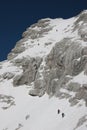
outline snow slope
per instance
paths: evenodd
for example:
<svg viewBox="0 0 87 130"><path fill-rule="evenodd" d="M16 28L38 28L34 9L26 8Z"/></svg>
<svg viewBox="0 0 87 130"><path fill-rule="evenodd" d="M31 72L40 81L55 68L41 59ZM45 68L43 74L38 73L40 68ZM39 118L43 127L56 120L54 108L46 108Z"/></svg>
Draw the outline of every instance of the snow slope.
<svg viewBox="0 0 87 130"><path fill-rule="evenodd" d="M8 109L7 110L3 110L2 107L5 107L9 105L5 103L0 104L1 109L0 110L1 119L0 120L0 129L3 130L15 130L19 128L21 130L30 130L28 129L35 130L59 130L57 129L64 130L73 130L76 126L78 122L78 120L82 115L82 117L87 113L87 109L85 106L84 102L82 101L77 105L73 107L72 108L66 99L63 99L59 100L59 99L54 97L50 98L45 94L44 96L40 98L38 97L32 97L28 95L28 89L24 86L16 88L13 88L11 83L10 83L7 81L3 83L2 84L0 88L0 93L2 93L4 95L9 95L15 98L15 104ZM76 129L79 130L85 130L87 129L85 125L85 124L78 128ZM62 113L66 114L64 118L62 118ZM57 110L60 109L60 114L57 113Z"/></svg>
<svg viewBox="0 0 87 130"><path fill-rule="evenodd" d="M82 13L75 17L68 19L48 19L50 18L40 20L36 25L33 25L26 30L23 34L23 39L18 42L15 47L8 56L7 60L0 63L0 130L87 130L87 87L87 74L86 64L87 62L85 58L87 54L86 52L87 44L86 33L87 35L86 29L80 27L86 26L87 21L86 20L87 15L87 11L83 11ZM83 51L81 50L83 54L79 56L75 53L75 65L79 64L80 61L82 66L80 71L74 75L68 74L64 77L65 75L60 76L63 78L69 78L69 79L63 88L60 80L62 78L56 78L55 73L51 76L54 76L52 80L56 83L60 82L61 83L60 90L56 89L57 93L52 95L45 90L44 94L40 95L36 95L30 96L29 93L34 87L34 81L29 82L31 83L26 83L26 77L28 69L33 70L32 76L35 70L35 75L36 73L35 69L36 68L32 69L33 63L33 59L35 63L39 64L39 59L35 60L38 56L41 62L37 70L39 74L35 78L35 83L38 79L44 82L44 75L49 73L47 81L49 80L49 76L51 71L55 72L56 68L54 63L51 70L49 66L50 62L46 61L48 57L55 48L57 44L59 45L63 39L67 40L67 44L72 47L75 41L79 48L84 49ZM62 50L65 46L65 40L63 46L59 48L58 56L63 54ZM71 83L79 83L80 87L76 84L75 88L71 88L67 87ZM13 82L16 76L18 76L15 81L18 81L19 84L15 86ZM80 98L79 96L79 91L83 92ZM28 68L25 60L30 63ZM69 54L69 59L71 56L73 50ZM61 111L58 115L58 108ZM64 55L65 56L67 55L65 50ZM62 113L64 113L64 117L62 117ZM21 79L22 76L24 76L22 80ZM82 20L82 16L84 16L83 18ZM77 50L78 53L78 47ZM61 65L60 68L61 71ZM76 50L76 45L75 48ZM25 67L24 65L25 62Z"/></svg>

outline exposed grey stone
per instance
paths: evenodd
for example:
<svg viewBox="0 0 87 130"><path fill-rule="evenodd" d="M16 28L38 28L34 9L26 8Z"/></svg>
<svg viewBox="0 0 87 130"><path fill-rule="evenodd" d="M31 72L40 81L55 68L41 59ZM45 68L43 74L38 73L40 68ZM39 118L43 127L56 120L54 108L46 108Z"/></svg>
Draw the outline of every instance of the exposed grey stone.
<svg viewBox="0 0 87 130"><path fill-rule="evenodd" d="M16 47L18 47L23 46L28 39L29 38L22 38L22 39L16 42Z"/></svg>
<svg viewBox="0 0 87 130"><path fill-rule="evenodd" d="M47 33L53 29L50 27L48 28L40 29L39 31L34 29L29 28L28 30L23 33L23 37L29 37L31 39L41 38L42 37Z"/></svg>
<svg viewBox="0 0 87 130"><path fill-rule="evenodd" d="M30 83L34 81L35 81L35 76L36 78L37 71L42 61L42 59L38 57L37 56L35 60L35 58L31 58L28 65L27 61L23 66L23 68L27 68L25 69L27 70L23 69L24 71L24 72L25 78L28 73L28 83ZM25 66L27 67L24 67Z"/></svg>
<svg viewBox="0 0 87 130"><path fill-rule="evenodd" d="M82 50L81 46L77 43L72 43L70 39L66 38L67 39L63 39L61 42L57 43L56 44L54 48L53 48L51 52L48 56L46 60L47 62L47 66L48 64L49 68L52 68L52 66L59 68L58 70L60 71L60 78L62 74L66 71L66 73L71 75L75 75L79 73L80 70L78 70L76 71L74 65L75 67L76 63L76 60L74 59L78 59L81 55L81 50ZM74 73L76 72L76 74Z"/></svg>
<svg viewBox="0 0 87 130"><path fill-rule="evenodd" d="M85 87L81 87L77 93L76 92L75 98L79 100L83 99L86 103L86 107L87 105L87 89Z"/></svg>
<svg viewBox="0 0 87 130"><path fill-rule="evenodd" d="M87 107L87 84L83 84L82 87L80 84L71 82L68 86L67 89L68 90L72 92L75 92L75 96L73 98L69 98L69 102L71 103L71 106L76 105L80 100L84 100Z"/></svg>
<svg viewBox="0 0 87 130"><path fill-rule="evenodd" d="M87 75L87 63L86 63L84 71L84 74Z"/></svg>
<svg viewBox="0 0 87 130"><path fill-rule="evenodd" d="M83 57L85 56L81 57L81 59L79 61L75 59L75 60L72 61L72 67L73 71L72 74L75 75L80 74L78 73L82 72L83 68L84 69L87 62L87 56Z"/></svg>
<svg viewBox="0 0 87 130"><path fill-rule="evenodd" d="M47 33L52 30L52 26L51 28L49 24L50 22L50 20L48 19L44 20L40 20L36 23L32 25L28 28L27 29L22 35L23 38L26 38L27 37L31 39L41 38L42 37ZM35 29L36 26L37 28L38 26L39 30Z"/></svg>
<svg viewBox="0 0 87 130"><path fill-rule="evenodd" d="M86 122L87 122L87 115L85 115L81 117L78 122L75 128L73 129L75 130L81 126Z"/></svg>
<svg viewBox="0 0 87 130"><path fill-rule="evenodd" d="M37 96L42 97L45 93L46 92L41 89L32 89L29 91L29 95L33 96Z"/></svg>
<svg viewBox="0 0 87 130"><path fill-rule="evenodd" d="M21 75L17 76L13 79L13 83L15 87L16 86L26 84L32 84L30 83L34 82L34 86L33 90L30 91L29 94L35 96L42 96L45 92L51 96L54 95L57 97L62 98L69 98L69 102L70 102L72 106L78 103L79 100L84 99L87 103L87 99L80 95L80 93L83 91L79 88L81 87L80 84L71 82L67 85L67 84L72 78L80 73L84 70L85 70L87 62L87 55L85 46L83 49L82 46L77 41L73 42L70 38L64 38L64 39L57 43L56 44L51 51L47 56L45 60L46 64L44 67L43 71L41 72L43 77L41 80L40 72L37 70L41 68L40 67L42 60L40 57L32 58L24 58L24 60L21 59L15 60L15 63L21 65L23 70L23 72ZM74 98L73 99L70 97L72 96L67 93L61 92L60 90L61 88L66 89L70 91L76 92L76 94ZM70 76L67 76L68 75ZM86 94L85 95L86 97Z"/></svg>
<svg viewBox="0 0 87 130"><path fill-rule="evenodd" d="M16 47L16 45L14 49L12 49L13 54L14 53L20 53L24 51L25 49L26 48L22 46L20 47Z"/></svg>
<svg viewBox="0 0 87 130"><path fill-rule="evenodd" d="M84 11L83 11L78 15L78 19L75 21L75 25L76 25L81 21L87 22L87 13Z"/></svg>
<svg viewBox="0 0 87 130"><path fill-rule="evenodd" d="M64 98L68 99L72 96L71 95L67 93L61 92L61 97L60 95L59 99L63 99Z"/></svg>
<svg viewBox="0 0 87 130"><path fill-rule="evenodd" d="M81 25L78 30L78 34L82 37L80 38L83 39L85 41L87 41L87 30L86 26L87 28L87 23L82 25Z"/></svg>
<svg viewBox="0 0 87 130"><path fill-rule="evenodd" d="M81 40L87 41L87 12L83 11L79 16L78 14L78 17L74 24L74 28L73 31L78 30L78 33L81 38ZM81 22L81 23L80 24L80 22Z"/></svg>
<svg viewBox="0 0 87 130"><path fill-rule="evenodd" d="M85 48L83 51L79 43L72 43L70 39L66 38L67 39L63 39L61 42L57 43L56 44L55 46L47 57L46 60L46 64L43 75L43 81L37 80L35 80L36 84L34 82L34 86L35 92L38 88L41 92L43 90L47 92L50 95L54 95L59 97L60 98L70 98L71 105L77 104L78 102L77 98L75 96L75 98L71 100L70 95L66 93L60 92L61 87L66 89L70 91L76 92L80 90L81 85L77 83L73 83L71 82L67 87L67 83L73 78L71 77L67 77L67 75L71 75L71 76L79 74L84 69L86 62L87 64L87 59L85 55L83 54L87 54L85 52ZM40 83L41 81L42 83L42 84ZM78 60L79 59L81 60ZM36 85L37 84L39 85Z"/></svg>
<svg viewBox="0 0 87 130"><path fill-rule="evenodd" d="M7 72L5 73L1 76L5 79L12 79L14 76L14 74L10 72Z"/></svg>
<svg viewBox="0 0 87 130"><path fill-rule="evenodd" d="M51 43L53 42L49 42L44 44L47 46L53 44Z"/></svg>
<svg viewBox="0 0 87 130"><path fill-rule="evenodd" d="M80 63L78 61L79 57L81 57L81 46L77 43L72 43L68 50L67 50L65 58L65 67L66 73L72 76L79 74L81 71L79 70L78 63L80 67ZM77 68L76 69L76 67L77 67Z"/></svg>
<svg viewBox="0 0 87 130"><path fill-rule="evenodd" d="M82 87L83 89L87 90L87 84L83 84Z"/></svg>
<svg viewBox="0 0 87 130"><path fill-rule="evenodd" d="M24 50L25 52L25 47L20 44L17 44L14 49L13 48L9 54L8 53L7 59L10 60L14 59L18 54L23 52Z"/></svg>
<svg viewBox="0 0 87 130"><path fill-rule="evenodd" d="M67 85L67 90L74 92L76 92L80 89L81 85L79 83L71 82Z"/></svg>
<svg viewBox="0 0 87 130"><path fill-rule="evenodd" d="M75 98L70 98L69 101L71 105L72 106L76 105L79 101L74 97Z"/></svg>
<svg viewBox="0 0 87 130"><path fill-rule="evenodd" d="M35 58L25 59L22 65L23 71L24 72L20 75L16 76L13 80L13 82L14 86L26 84L29 84L33 82L33 80L34 82L36 77L37 71L42 61L42 59L38 57Z"/></svg>
<svg viewBox="0 0 87 130"><path fill-rule="evenodd" d="M81 54L82 52L82 56L86 55L87 57L87 47L83 47L82 50Z"/></svg>
<svg viewBox="0 0 87 130"><path fill-rule="evenodd" d="M76 75L82 71L84 67L86 62L84 64L84 62L79 63L81 66L81 63L83 63L82 66L81 71L75 61L79 61L75 59L78 59L81 55L81 51L82 49L78 43L76 44L77 43L72 43L70 39L66 38L64 39L58 43L57 42L55 46L47 57L46 60L46 66L49 66L45 68L45 70L44 79L46 83L46 88L48 89L46 89L48 93L52 93L53 89L57 91L59 91L57 90L61 88L60 87L65 87L66 87L66 83L68 83L68 81L72 78L66 76L69 75ZM78 68L77 69L73 66L76 66L76 64ZM59 80L54 82L55 79L57 79ZM49 72L46 70L50 70ZM53 84L56 83L56 85ZM78 47L78 52L77 50ZM59 87L57 86L61 86ZM76 63L73 63L74 62ZM55 86L57 87L54 87Z"/></svg>
<svg viewBox="0 0 87 130"><path fill-rule="evenodd" d="M25 42L29 39L27 38L23 38L17 42L15 46L8 55L7 58L7 60L13 60L16 56L17 58L18 54L23 52L24 50L25 52L25 45L24 47Z"/></svg>
<svg viewBox="0 0 87 130"><path fill-rule="evenodd" d="M31 28L39 27L44 28L48 26L50 21L50 19L42 19L37 21L39 22L32 25L31 24Z"/></svg>
<svg viewBox="0 0 87 130"><path fill-rule="evenodd" d="M11 60L13 59L18 55L10 52L7 57L8 60Z"/></svg>
<svg viewBox="0 0 87 130"><path fill-rule="evenodd" d="M18 66L22 66L25 61L26 58L19 58L21 59L18 58L12 61L12 62L14 65L20 67Z"/></svg>
<svg viewBox="0 0 87 130"><path fill-rule="evenodd" d="M53 27L50 24L50 19L44 19L40 20L36 23L29 27L23 34L23 38L19 41L17 42L15 47L8 56L8 59L12 61L12 63L16 66L20 66L23 71L23 73L14 77L13 82L14 86L17 86L25 84L30 85L32 82L34 86L29 93L29 94L35 96L42 96L45 92L51 96L55 95L56 97L63 98L68 98L72 106L78 103L80 99L84 99L87 104L87 100L83 95L87 96L86 95L86 83L85 85L81 85L77 82L72 82L74 76L76 76L82 72L86 75L87 75L87 47L81 45L81 42L86 42L87 38L87 28L86 30L87 24L87 16L86 18L87 13L83 11L77 18L73 25L72 26L72 31L73 31L77 30L79 37L75 40L72 38L65 37L65 38L55 44L55 45L49 53L44 59L45 65L41 64L43 62L43 58L38 57L32 58L34 57L25 57L17 59L18 58L12 59L15 57L26 49L24 45L25 43L26 45L26 41L30 39L32 45L28 45L33 47L35 39L38 41L38 46L40 43L39 38L44 37L48 32L52 30ZM69 94L69 92L75 92L75 97L72 98L72 95ZM53 42L47 42L46 44L45 42L45 46L49 46ZM61 88L68 90L62 93ZM68 31L69 25L68 25L65 30ZM56 31L58 31L57 28ZM79 94L82 93L81 95Z"/></svg>
<svg viewBox="0 0 87 130"><path fill-rule="evenodd" d="M55 95L57 98L62 99L62 92L60 92L59 89Z"/></svg>
<svg viewBox="0 0 87 130"><path fill-rule="evenodd" d="M6 95L0 94L0 103L3 103L1 102L5 103L5 106L2 106L2 109L5 110L9 108L14 105L15 105L14 97Z"/></svg>
<svg viewBox="0 0 87 130"><path fill-rule="evenodd" d="M77 20L75 21L73 31L78 30L81 26L82 25L85 23L87 23L87 12L83 11L82 10L82 14L81 12L77 17ZM81 22L82 22L82 24L78 24Z"/></svg>
<svg viewBox="0 0 87 130"><path fill-rule="evenodd" d="M41 24L48 23L50 22L50 18L46 18L48 19L42 19L38 20L39 25L41 22Z"/></svg>
<svg viewBox="0 0 87 130"><path fill-rule="evenodd" d="M16 87L20 85L27 84L28 84L28 80L26 76L25 78L25 76L21 74L22 75L18 75L14 77L13 81L13 85Z"/></svg>

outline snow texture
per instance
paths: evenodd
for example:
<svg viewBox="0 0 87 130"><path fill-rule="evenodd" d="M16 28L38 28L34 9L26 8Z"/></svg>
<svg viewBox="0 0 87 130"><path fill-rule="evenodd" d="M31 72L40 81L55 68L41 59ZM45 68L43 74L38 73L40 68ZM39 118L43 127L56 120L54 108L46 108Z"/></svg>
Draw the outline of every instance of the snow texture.
<svg viewBox="0 0 87 130"><path fill-rule="evenodd" d="M28 28L23 34L23 38L17 42L15 48L11 50L7 57L7 61L0 62L0 130L59 130L87 130L87 12L86 10L82 12L78 16L68 19L56 18L58 19L52 19L48 18L39 20L38 22Z"/></svg>

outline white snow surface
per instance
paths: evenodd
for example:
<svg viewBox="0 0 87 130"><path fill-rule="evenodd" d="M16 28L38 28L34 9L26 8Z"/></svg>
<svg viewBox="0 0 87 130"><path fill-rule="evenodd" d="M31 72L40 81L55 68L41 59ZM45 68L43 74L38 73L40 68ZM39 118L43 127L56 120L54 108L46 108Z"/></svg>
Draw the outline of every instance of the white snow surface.
<svg viewBox="0 0 87 130"><path fill-rule="evenodd" d="M78 104L72 107L70 105L68 101L68 99L61 99L54 97L48 98L50 97L46 94L42 97L33 97L28 95L29 90L31 86L24 85L19 87L13 87L12 83L13 79L7 80L8 79L3 80L3 78L0 83L0 95L12 96L15 103L7 109L3 109L3 107L7 107L9 103L3 102L0 99L0 130L87 130L87 122L76 128L78 122L80 118L86 115L86 119L87 117L87 107L85 106L85 102L81 100ZM48 32L45 36L38 39L33 40L34 42L32 45L32 39L30 39L25 42L26 50L22 53L21 53L15 58L13 59L20 59L27 56L32 57L37 57L37 56L45 58L45 57L51 50L55 44L61 40L66 37L71 37L69 38L77 39L78 35L76 31L72 33L72 30L73 24L77 18L72 18L67 20L61 19L50 19L50 25L52 28L52 30ZM21 68L20 68L13 66L13 64L8 61L3 61L5 62L1 63L3 67L0 70L0 75L1 75L6 72L12 72L16 74L18 74L22 72ZM85 76L83 72L77 76L74 77L73 82L79 82L81 85L84 81L84 84L87 83L87 76ZM83 42L81 42L82 47L87 45L87 43ZM50 43L51 41L52 43L46 46L45 42L46 43ZM58 115L58 109L60 109L60 113ZM64 115L66 116L62 117L62 113L66 114ZM38 27L34 29L38 30ZM68 30L67 29L67 25L68 27L69 25ZM39 45L37 44L40 43Z"/></svg>
<svg viewBox="0 0 87 130"><path fill-rule="evenodd" d="M46 93L42 98L36 97L32 97L28 95L29 88L26 88L28 87L24 85L24 86L16 88L12 87L12 85L11 81L6 81L1 84L0 85L0 93L14 97L15 101L15 105L6 110L4 110L1 108L0 109L0 130L15 130L19 127L21 128L18 130L59 130L72 130L75 128L79 118L82 116L84 116L87 111L87 109L85 106L83 101L82 101L77 105L75 107L71 107L67 100L65 99L58 100L60 99L53 97L51 98L50 99ZM80 127L76 130L86 130L86 129L84 125ZM65 115L65 117L63 119L62 114L63 112ZM60 109L60 114L57 113L58 109ZM1 106L2 104L0 104L0 108L1 107ZM5 104L2 105L6 106L5 105Z"/></svg>
<svg viewBox="0 0 87 130"><path fill-rule="evenodd" d="M66 37L70 37L70 38L74 37L76 38L78 34L77 35L77 31L76 31L72 33L73 24L76 19L75 18L71 18L67 20L61 19L50 19L50 23L49 27L52 27L52 30L47 33L49 34L44 35L44 37L36 39L33 40L34 43L32 45L32 40L30 39L25 42L26 46L26 50L22 53L18 55L15 59L16 59L28 56L33 57L37 57L37 56L41 57L45 57L48 53L49 55L49 53L53 47L54 45L55 47L56 42L58 42L64 38ZM47 46L46 47L45 43L48 43L51 42L53 43ZM69 29L68 31L67 29L68 25L69 26L68 30ZM38 30L38 28L35 29Z"/></svg>

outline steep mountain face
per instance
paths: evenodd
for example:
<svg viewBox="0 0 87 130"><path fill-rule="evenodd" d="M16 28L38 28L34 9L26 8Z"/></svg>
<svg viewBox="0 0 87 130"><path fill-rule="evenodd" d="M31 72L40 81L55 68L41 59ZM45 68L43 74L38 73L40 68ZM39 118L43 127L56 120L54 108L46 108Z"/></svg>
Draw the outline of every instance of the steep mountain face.
<svg viewBox="0 0 87 130"><path fill-rule="evenodd" d="M59 130L87 130L87 12L86 10L82 12L77 16L69 19L64 19L60 18L56 19L51 19L49 18L40 20L36 23L28 28L23 34L21 40L17 42L15 46L7 56L7 60L0 63L0 116L1 114L0 123L0 130ZM58 108L60 111L59 115L57 112Z"/></svg>

